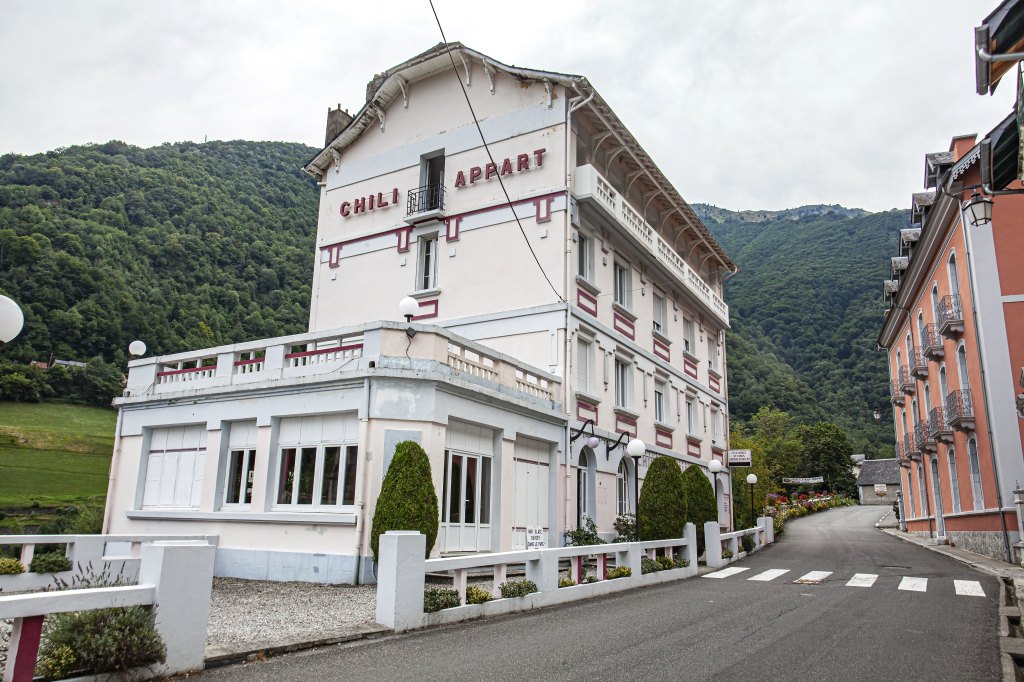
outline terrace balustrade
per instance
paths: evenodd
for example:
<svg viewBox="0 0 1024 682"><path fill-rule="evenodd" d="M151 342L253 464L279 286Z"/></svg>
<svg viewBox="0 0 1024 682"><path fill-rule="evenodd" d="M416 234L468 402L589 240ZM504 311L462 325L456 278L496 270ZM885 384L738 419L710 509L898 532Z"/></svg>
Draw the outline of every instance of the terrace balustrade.
<svg viewBox="0 0 1024 682"><path fill-rule="evenodd" d="M955 294L953 295L948 295L940 299L938 306L938 330L940 334L948 338L954 338L958 335L963 333L964 329L964 323L960 296Z"/></svg>
<svg viewBox="0 0 1024 682"><path fill-rule="evenodd" d="M946 397L944 406L947 423L954 429L961 431L969 431L975 429L975 417L971 389L959 389L950 392Z"/></svg>
<svg viewBox="0 0 1024 682"><path fill-rule="evenodd" d="M935 324L930 323L923 328L922 337L922 346L925 354L929 359L936 360L943 358L944 354L943 336L938 333Z"/></svg>

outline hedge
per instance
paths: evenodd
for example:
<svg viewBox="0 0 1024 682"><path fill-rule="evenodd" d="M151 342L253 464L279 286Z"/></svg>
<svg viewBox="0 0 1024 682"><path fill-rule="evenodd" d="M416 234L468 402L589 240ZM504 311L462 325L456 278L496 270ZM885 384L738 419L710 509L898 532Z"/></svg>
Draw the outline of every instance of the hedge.
<svg viewBox="0 0 1024 682"><path fill-rule="evenodd" d="M718 521L718 508L714 488L700 467L695 465L687 468L681 475L682 479L683 496L685 505L684 523L688 522L695 523L698 541L698 554L703 554L705 545L704 534L704 523L708 521Z"/></svg>
<svg viewBox="0 0 1024 682"><path fill-rule="evenodd" d="M638 516L641 540L656 540L682 537L684 529L686 506L683 495L682 473L676 460L670 457L658 457L651 462L642 486L638 507Z"/></svg>
<svg viewBox="0 0 1024 682"><path fill-rule="evenodd" d="M371 547L374 559L378 560L378 543L380 535L390 530L419 531L426 536L425 554L428 558L436 540L439 523L439 506L432 480L430 463L427 454L419 444L412 441L402 441L396 446L394 456L383 482L374 513L371 532Z"/></svg>

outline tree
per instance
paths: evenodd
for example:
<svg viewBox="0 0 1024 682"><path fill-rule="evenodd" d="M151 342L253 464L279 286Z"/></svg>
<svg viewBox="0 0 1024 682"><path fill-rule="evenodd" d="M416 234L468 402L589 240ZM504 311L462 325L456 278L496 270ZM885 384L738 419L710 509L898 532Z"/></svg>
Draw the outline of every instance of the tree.
<svg viewBox="0 0 1024 682"><path fill-rule="evenodd" d="M429 458L421 446L413 441L403 441L396 445L394 456L384 479L374 513L371 531L371 548L376 561L378 557L378 543L380 535L390 530L405 530L418 531L426 535L426 556L429 556L436 540L439 522L439 506L432 480Z"/></svg>
<svg viewBox="0 0 1024 682"><path fill-rule="evenodd" d="M821 422L810 426L804 426L799 429L799 435L803 446L805 475L811 476L818 475L823 476L831 490L854 497L857 495L856 482L853 475L851 457L853 451L845 432L833 423Z"/></svg>
<svg viewBox="0 0 1024 682"><path fill-rule="evenodd" d="M718 507L715 492L710 481L699 466L691 465L682 474L683 497L685 502L685 512L684 523L691 522L695 524L698 538L698 554L703 554L705 545L704 536L704 523L708 521L718 521Z"/></svg>
<svg viewBox="0 0 1024 682"><path fill-rule="evenodd" d="M730 436L730 447L737 449L751 449L751 467L731 467L732 479L732 507L734 527L738 529L751 527L750 519L751 513L750 487L745 478L752 473L757 476L758 480L754 487L754 495L753 504L755 516L761 515L766 503L767 493L779 492L780 488L774 481L773 472L765 455L763 444L756 439L743 436L735 430Z"/></svg>
<svg viewBox="0 0 1024 682"><path fill-rule="evenodd" d="M641 491L637 511L641 540L655 540L681 537L684 529L686 508L683 496L682 473L676 460L670 457L657 457L650 463Z"/></svg>

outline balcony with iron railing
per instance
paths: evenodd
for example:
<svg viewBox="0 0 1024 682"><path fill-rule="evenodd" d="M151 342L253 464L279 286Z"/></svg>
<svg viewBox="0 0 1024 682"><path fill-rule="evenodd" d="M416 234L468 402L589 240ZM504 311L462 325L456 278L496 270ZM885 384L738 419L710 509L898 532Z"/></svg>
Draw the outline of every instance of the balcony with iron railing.
<svg viewBox="0 0 1024 682"><path fill-rule="evenodd" d="M944 405L946 421L951 428L961 431L969 431L975 429L975 416L970 388L951 391L946 397Z"/></svg>
<svg viewBox="0 0 1024 682"><path fill-rule="evenodd" d="M899 370L900 390L904 393L908 395L914 394L916 391L916 379L912 376L909 367L900 367Z"/></svg>
<svg viewBox="0 0 1024 682"><path fill-rule="evenodd" d="M890 397L892 405L901 405L905 404L905 396L899 387L898 382L890 382Z"/></svg>
<svg viewBox="0 0 1024 682"><path fill-rule="evenodd" d="M445 189L442 183L441 184L427 185L410 190L407 197L407 213L405 219L406 223L415 223L427 220L440 218L445 215Z"/></svg>
<svg viewBox="0 0 1024 682"><path fill-rule="evenodd" d="M941 335L949 338L953 338L958 335L963 333L964 329L964 323L962 310L960 296L955 294L943 297L939 302L937 307L938 313L937 329Z"/></svg>
<svg viewBox="0 0 1024 682"><path fill-rule="evenodd" d="M608 214L623 231L631 236L637 245L648 252L651 257L663 266L677 278L683 287L713 315L726 325L729 325L729 308L710 286L687 262L625 199L591 164L576 167L573 177L573 194L580 201L591 200Z"/></svg>
<svg viewBox="0 0 1024 682"><path fill-rule="evenodd" d="M930 410L928 417L928 429L930 437L939 442L943 442L948 443L952 442L952 429L946 421L943 407L939 406Z"/></svg>
<svg viewBox="0 0 1024 682"><path fill-rule="evenodd" d="M933 453L937 451L937 442L931 435L928 426L923 422L919 422L915 424L914 431L915 441L920 451Z"/></svg>
<svg viewBox="0 0 1024 682"><path fill-rule="evenodd" d="M916 377L920 379L926 379L928 376L928 363L922 346L911 347L911 357L907 359L910 365L911 373Z"/></svg>
<svg viewBox="0 0 1024 682"><path fill-rule="evenodd" d="M922 328L922 337L921 341L923 351L926 357L933 360L940 360L944 355L943 337L939 334L935 325L930 323Z"/></svg>
<svg viewBox="0 0 1024 682"><path fill-rule="evenodd" d="M559 400L560 378L438 327L414 325L418 332L415 346L410 350L406 324L384 321L350 328L275 338L129 362L128 383L120 402L141 402L180 396L222 395L229 392L294 387L310 388L321 382L351 381L353 377L383 373L388 376L411 368L418 378L432 372L443 379L476 385L531 403L539 402L546 408L554 408Z"/></svg>
<svg viewBox="0 0 1024 682"><path fill-rule="evenodd" d="M904 456L912 460L916 460L920 458L920 451L914 433L909 432L905 434L903 443L904 447Z"/></svg>

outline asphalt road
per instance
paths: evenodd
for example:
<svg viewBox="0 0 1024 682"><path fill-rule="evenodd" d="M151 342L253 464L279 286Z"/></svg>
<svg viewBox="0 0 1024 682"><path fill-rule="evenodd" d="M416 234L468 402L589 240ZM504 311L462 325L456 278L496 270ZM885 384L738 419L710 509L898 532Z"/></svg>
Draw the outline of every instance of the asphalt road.
<svg viewBox="0 0 1024 682"><path fill-rule="evenodd" d="M553 608L293 654L265 661L208 671L201 676L211 681L314 680L657 680L998 680L997 603L998 581L949 558L883 534L872 526L886 508L856 507L828 511L791 522L779 543L731 566L749 569L722 579L700 577ZM956 595L953 579L979 582L985 597ZM898 589L903 577L926 578L925 592ZM793 581L812 571L832 571L820 584L797 584ZM871 587L848 587L847 582L857 573L879 576ZM771 569L789 571L767 582L748 579Z"/></svg>

